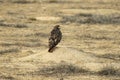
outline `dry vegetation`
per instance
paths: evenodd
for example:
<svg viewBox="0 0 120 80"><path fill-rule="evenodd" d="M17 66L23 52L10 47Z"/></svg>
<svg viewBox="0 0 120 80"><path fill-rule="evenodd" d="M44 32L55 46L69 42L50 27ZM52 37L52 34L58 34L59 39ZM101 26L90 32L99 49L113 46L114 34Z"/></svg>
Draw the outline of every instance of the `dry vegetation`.
<svg viewBox="0 0 120 80"><path fill-rule="evenodd" d="M120 35L119 37L120 31L120 0L0 0L0 80L58 80L120 80L120 41ZM53 53L47 53L48 45L48 41L49 33L55 24L61 24L61 30L63 34L63 38L61 42L57 47Z"/></svg>

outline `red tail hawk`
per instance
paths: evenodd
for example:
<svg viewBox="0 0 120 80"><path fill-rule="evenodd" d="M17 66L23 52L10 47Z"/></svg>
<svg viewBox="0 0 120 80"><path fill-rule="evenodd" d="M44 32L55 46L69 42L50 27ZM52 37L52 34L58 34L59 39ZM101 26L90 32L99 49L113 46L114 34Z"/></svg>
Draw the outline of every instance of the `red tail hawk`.
<svg viewBox="0 0 120 80"><path fill-rule="evenodd" d="M59 27L61 26L57 25L56 25L51 32L49 39L49 48L48 52L52 52L56 45L60 42L62 38L62 34Z"/></svg>

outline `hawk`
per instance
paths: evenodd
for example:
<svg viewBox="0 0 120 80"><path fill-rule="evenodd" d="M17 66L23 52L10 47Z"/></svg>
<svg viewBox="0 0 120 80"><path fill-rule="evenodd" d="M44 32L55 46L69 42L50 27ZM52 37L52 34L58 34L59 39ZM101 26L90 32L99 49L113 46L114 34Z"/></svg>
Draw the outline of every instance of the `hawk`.
<svg viewBox="0 0 120 80"><path fill-rule="evenodd" d="M59 25L55 25L57 26L54 26L53 30L51 32L49 39L49 48L48 52L53 52L53 50L57 44L61 41L62 37L62 34L59 27L61 26Z"/></svg>

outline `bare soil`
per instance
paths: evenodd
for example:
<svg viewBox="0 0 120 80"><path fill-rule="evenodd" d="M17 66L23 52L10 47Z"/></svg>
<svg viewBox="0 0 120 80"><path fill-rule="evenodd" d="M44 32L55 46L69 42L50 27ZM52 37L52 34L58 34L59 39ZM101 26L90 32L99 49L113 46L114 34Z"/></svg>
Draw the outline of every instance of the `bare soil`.
<svg viewBox="0 0 120 80"><path fill-rule="evenodd" d="M0 0L0 80L120 80L120 41L120 35L119 37L120 31L120 1L118 0L60 0ZM61 42L57 45L56 49L51 53L48 52L48 40L50 32L56 24L59 24L63 35Z"/></svg>

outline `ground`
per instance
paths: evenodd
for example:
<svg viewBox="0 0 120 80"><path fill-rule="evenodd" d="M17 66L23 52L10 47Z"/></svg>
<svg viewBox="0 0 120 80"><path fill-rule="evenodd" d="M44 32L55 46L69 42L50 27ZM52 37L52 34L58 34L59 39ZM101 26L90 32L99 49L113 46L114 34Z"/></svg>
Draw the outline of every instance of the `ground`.
<svg viewBox="0 0 120 80"><path fill-rule="evenodd" d="M0 3L0 80L63 80L120 80L120 45L120 35L119 37L120 31L120 1L118 0L64 0L20 0L1 0ZM48 40L50 32L56 24L59 24L63 35L61 42L57 46L52 54L48 52Z"/></svg>

